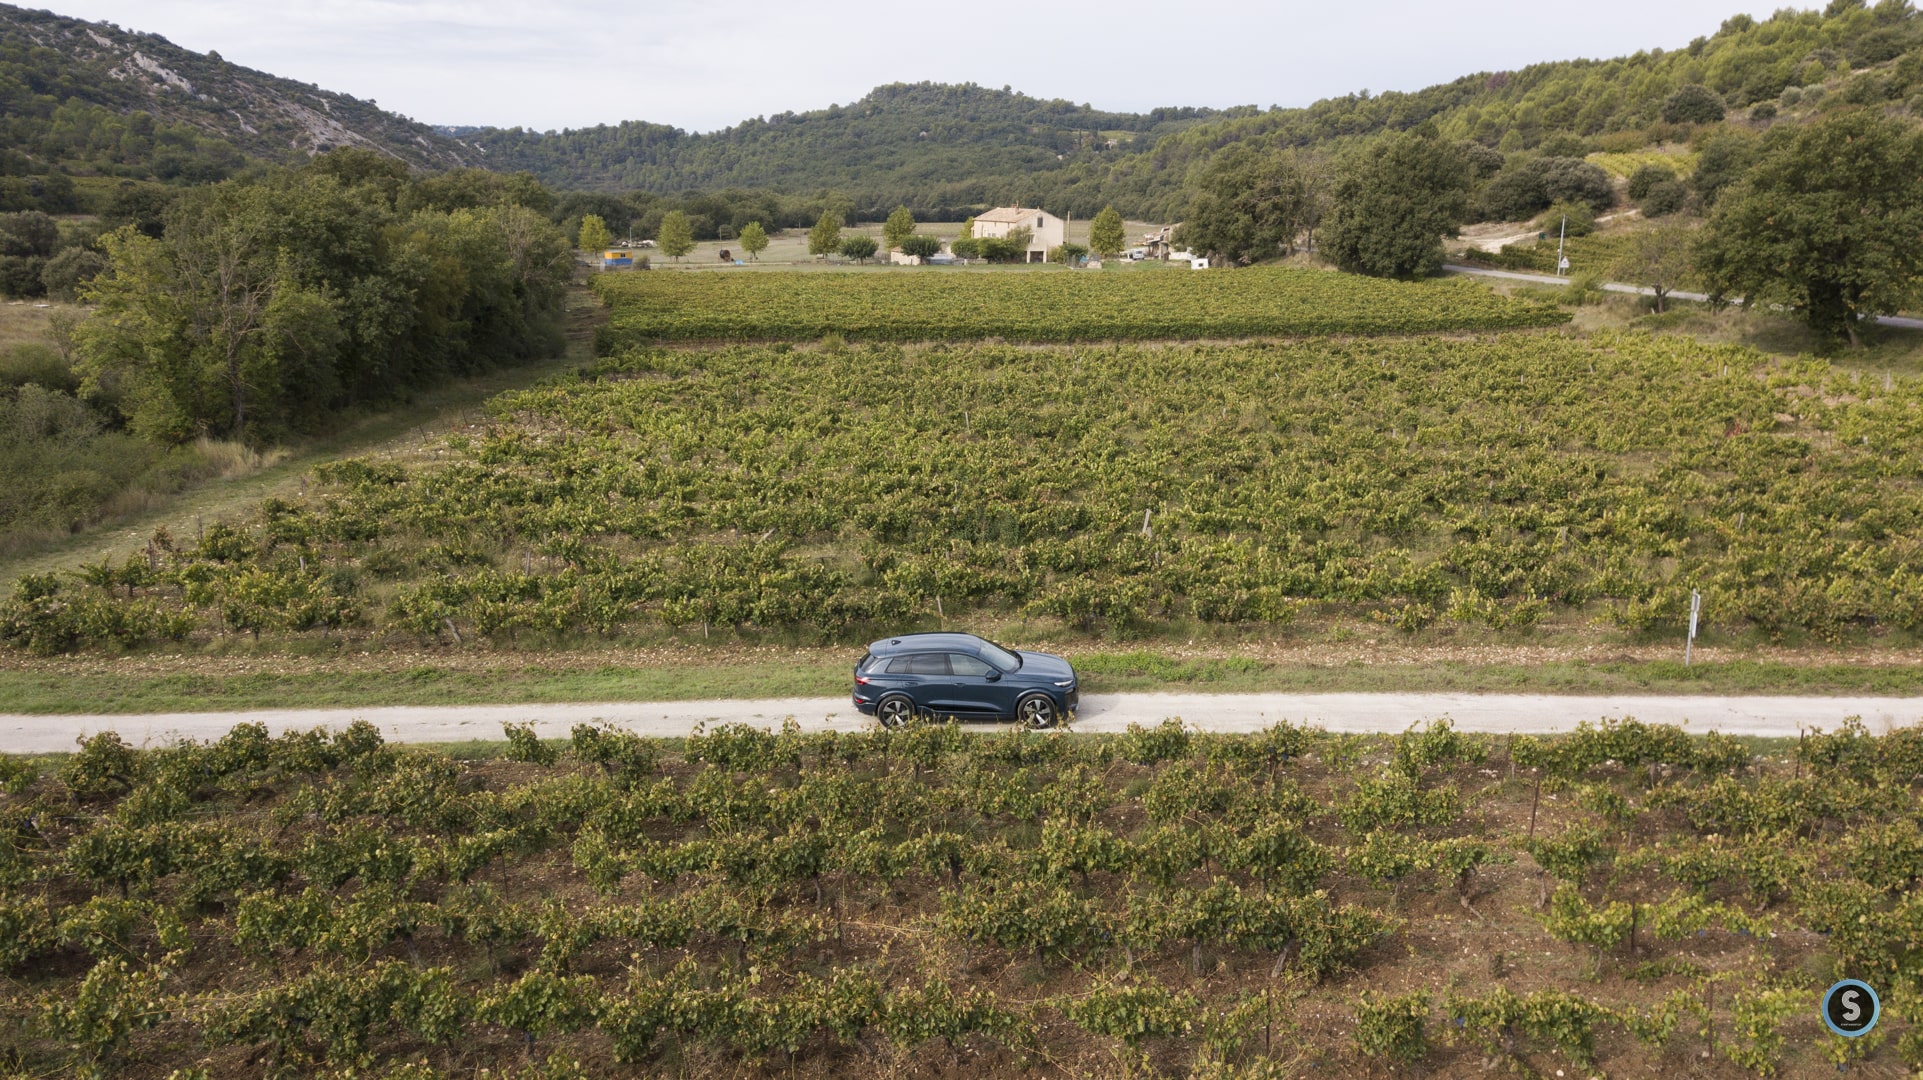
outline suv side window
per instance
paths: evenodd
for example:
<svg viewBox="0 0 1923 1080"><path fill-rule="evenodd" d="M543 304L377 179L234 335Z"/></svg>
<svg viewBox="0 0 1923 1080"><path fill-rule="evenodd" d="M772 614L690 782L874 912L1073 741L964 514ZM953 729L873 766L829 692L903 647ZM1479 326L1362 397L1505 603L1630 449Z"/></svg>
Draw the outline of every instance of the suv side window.
<svg viewBox="0 0 1923 1080"><path fill-rule="evenodd" d="M952 673L957 676L984 677L993 669L987 662L973 656L950 653L948 658Z"/></svg>
<svg viewBox="0 0 1923 1080"><path fill-rule="evenodd" d="M947 658L944 654L913 654L895 658L889 663L888 674L949 675L950 671Z"/></svg>

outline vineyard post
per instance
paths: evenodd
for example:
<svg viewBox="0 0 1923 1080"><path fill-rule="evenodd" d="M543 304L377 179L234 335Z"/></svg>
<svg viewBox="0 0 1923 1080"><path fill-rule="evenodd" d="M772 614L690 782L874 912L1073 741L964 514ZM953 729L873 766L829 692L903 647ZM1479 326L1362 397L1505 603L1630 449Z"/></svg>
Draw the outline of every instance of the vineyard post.
<svg viewBox="0 0 1923 1080"><path fill-rule="evenodd" d="M1685 652L1685 667L1690 666L1693 648L1693 643L1698 631L1698 624L1701 605L1701 596L1699 591L1692 589L1691 605Z"/></svg>
<svg viewBox="0 0 1923 1080"><path fill-rule="evenodd" d="M1539 766L1536 771L1534 790L1532 798L1531 817L1528 832L1528 839L1532 841L1536 827L1537 813L1539 803L1542 778Z"/></svg>

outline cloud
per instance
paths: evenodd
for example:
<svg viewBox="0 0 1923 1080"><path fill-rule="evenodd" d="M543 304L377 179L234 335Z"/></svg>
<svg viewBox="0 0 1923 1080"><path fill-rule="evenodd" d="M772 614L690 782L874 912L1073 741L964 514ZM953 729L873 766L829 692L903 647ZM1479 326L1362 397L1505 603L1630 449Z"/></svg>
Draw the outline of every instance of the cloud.
<svg viewBox="0 0 1923 1080"><path fill-rule="evenodd" d="M1358 90L1411 90L1481 70L1512 69L1542 60L1620 55L1651 47L1678 47L1732 15L1730 0L1622 0L1605 21L1584 9L1525 0L1380 0L1367 4L1193 0L1183 3L986 0L966 8L926 8L873 0L812 5L783 0L658 0L618 3L601 0L305 0L266 6L255 0L71 0L62 13L157 33L196 51L217 50L230 61L361 97L426 122L554 128L641 119L708 131L750 117L854 101L875 85L895 81L977 82L1129 112L1164 105L1297 105Z"/></svg>

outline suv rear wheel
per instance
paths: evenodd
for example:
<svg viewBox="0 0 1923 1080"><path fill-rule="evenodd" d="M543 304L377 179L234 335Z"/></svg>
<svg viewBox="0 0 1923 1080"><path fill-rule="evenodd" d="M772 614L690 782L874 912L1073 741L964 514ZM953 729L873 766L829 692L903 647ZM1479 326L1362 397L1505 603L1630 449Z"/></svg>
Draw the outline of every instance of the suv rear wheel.
<svg viewBox="0 0 1923 1080"><path fill-rule="evenodd" d="M914 718L915 708L913 701L905 695L895 694L884 697L876 706L876 715L883 728L892 729L902 727Z"/></svg>

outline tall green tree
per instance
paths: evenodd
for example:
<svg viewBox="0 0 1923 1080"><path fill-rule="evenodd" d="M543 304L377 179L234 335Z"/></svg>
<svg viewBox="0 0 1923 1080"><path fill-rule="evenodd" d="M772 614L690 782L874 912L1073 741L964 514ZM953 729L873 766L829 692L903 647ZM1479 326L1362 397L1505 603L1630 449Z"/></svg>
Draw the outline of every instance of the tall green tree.
<svg viewBox="0 0 1923 1080"><path fill-rule="evenodd" d="M883 246L888 249L898 248L904 240L915 233L916 222L911 211L904 205L896 208L886 220L883 227Z"/></svg>
<svg viewBox="0 0 1923 1080"><path fill-rule="evenodd" d="M543 215L515 202L451 210L400 210L409 189L399 192L311 167L187 191L169 207L158 238L130 223L102 239L109 264L86 288L97 310L75 334L75 365L90 389L120 409L132 430L163 442L206 434L258 441L323 426L332 410L354 403L391 400L415 385L545 353L559 344L559 314L572 267L567 238Z"/></svg>
<svg viewBox="0 0 1923 1080"><path fill-rule="evenodd" d="M1443 262L1442 238L1456 235L1466 213L1467 165L1456 147L1426 135L1405 132L1379 138L1353 154L1338 170L1330 211L1323 225L1322 250L1344 270L1386 277L1412 278L1436 274Z"/></svg>
<svg viewBox="0 0 1923 1080"><path fill-rule="evenodd" d="M1120 254L1126 246L1125 224L1121 214L1112 205L1104 207L1090 222L1090 247L1098 256L1106 258Z"/></svg>
<svg viewBox="0 0 1923 1080"><path fill-rule="evenodd" d="M663 253L677 260L693 251L695 244L691 222L687 214L679 210L673 210L663 216L658 230L657 243Z"/></svg>
<svg viewBox="0 0 1923 1080"><path fill-rule="evenodd" d="M605 251L612 240L611 234L603 218L594 214L583 215L578 232L577 250L592 252Z"/></svg>
<svg viewBox="0 0 1923 1080"><path fill-rule="evenodd" d="M98 310L79 330L77 365L88 389L118 391L129 404L131 425L138 434L164 442L182 442L202 433L244 439L263 435L286 393L299 390L326 401L339 390L334 356L344 337L337 297L302 284L295 261L274 245L275 220L283 208L264 185L216 189L192 199L170 218L164 239L155 240L127 226L102 238L110 269L95 278L87 293Z"/></svg>
<svg viewBox="0 0 1923 1080"><path fill-rule="evenodd" d="M1246 263L1291 252L1297 238L1314 218L1319 191L1316 172L1288 152L1260 151L1246 144L1237 144L1221 153L1202 177L1181 229L1181 243L1212 258Z"/></svg>
<svg viewBox="0 0 1923 1080"><path fill-rule="evenodd" d="M811 256L820 256L835 253L839 250L843 225L843 218L840 212L832 209L824 211L809 233L808 250Z"/></svg>
<svg viewBox="0 0 1923 1080"><path fill-rule="evenodd" d="M751 259L758 260L759 254L769 246L769 237L759 221L750 221L741 231L739 238L740 247L749 254Z"/></svg>
<svg viewBox="0 0 1923 1080"><path fill-rule="evenodd" d="M1714 293L1744 296L1747 304L1781 305L1799 312L1814 330L1858 344L1857 323L1863 317L1896 311L1916 300L1923 285L1923 133L1876 110L1862 109L1835 114L1798 129L1777 128L1767 140L1762 158L1747 176L1720 196L1697 255Z"/></svg>

